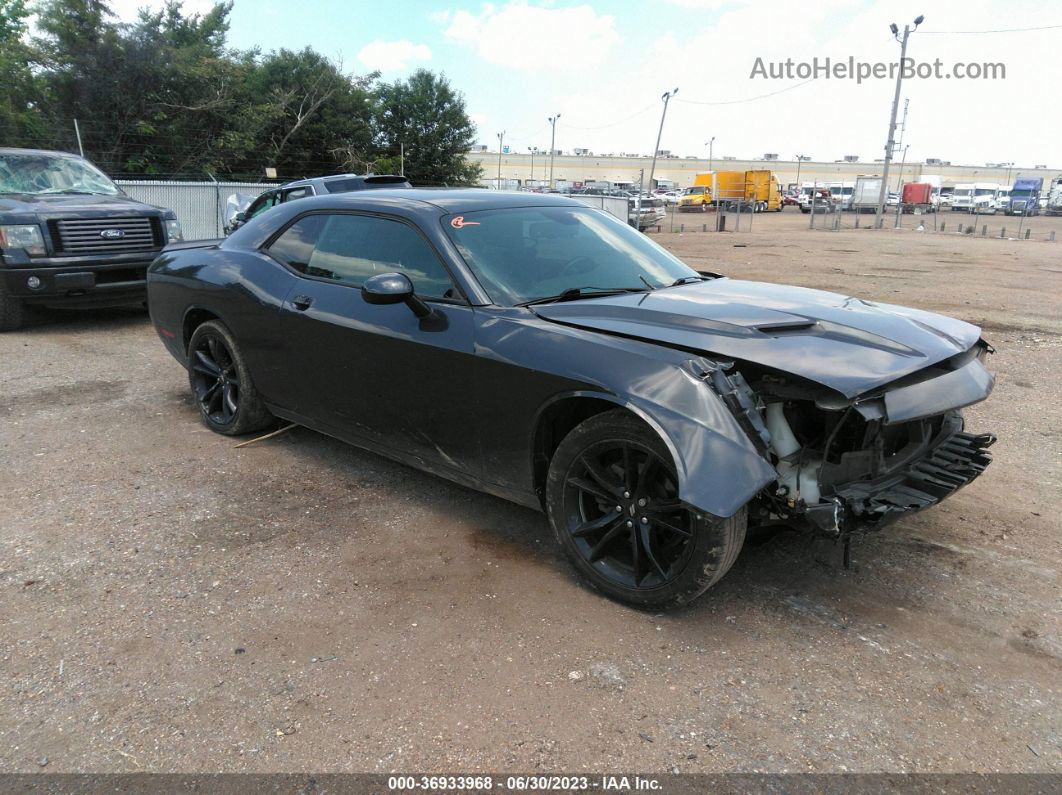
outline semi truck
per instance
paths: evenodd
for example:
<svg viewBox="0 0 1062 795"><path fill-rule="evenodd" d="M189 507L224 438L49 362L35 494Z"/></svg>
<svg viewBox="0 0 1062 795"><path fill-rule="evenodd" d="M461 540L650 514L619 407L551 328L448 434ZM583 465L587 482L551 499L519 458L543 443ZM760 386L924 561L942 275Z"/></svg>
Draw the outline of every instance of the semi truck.
<svg viewBox="0 0 1062 795"><path fill-rule="evenodd" d="M1062 176L1055 178L1051 184L1045 211L1047 215L1062 215Z"/></svg>
<svg viewBox="0 0 1062 795"><path fill-rule="evenodd" d="M1006 215L1038 215L1040 195L1043 187L1043 177L1025 178L1016 180L1012 189L1005 211Z"/></svg>
<svg viewBox="0 0 1062 795"><path fill-rule="evenodd" d="M878 175L859 175L855 181L851 198L850 209L856 212L876 212L882 184L882 177Z"/></svg>
<svg viewBox="0 0 1062 795"><path fill-rule="evenodd" d="M996 183L978 182L980 183L965 183L956 185L951 206L952 211L960 211L977 214L994 213L995 209L994 205L1000 186Z"/></svg>
<svg viewBox="0 0 1062 795"><path fill-rule="evenodd" d="M749 171L725 171L707 172L696 175L694 185L685 189L679 203L679 211L706 211L711 206L722 206L727 209L750 209L756 212L771 211L780 211L782 207L781 195L777 178L770 170L753 170Z"/></svg>
<svg viewBox="0 0 1062 795"><path fill-rule="evenodd" d="M678 203L678 211L683 212L690 212L694 211L707 212L713 203L713 195L712 191L715 172L703 172L696 175L693 185L684 189Z"/></svg>
<svg viewBox="0 0 1062 795"><path fill-rule="evenodd" d="M748 171L721 171L716 173L715 199L717 206L732 210L750 210L754 212L781 211L782 207L781 195L776 175L769 170L750 170Z"/></svg>

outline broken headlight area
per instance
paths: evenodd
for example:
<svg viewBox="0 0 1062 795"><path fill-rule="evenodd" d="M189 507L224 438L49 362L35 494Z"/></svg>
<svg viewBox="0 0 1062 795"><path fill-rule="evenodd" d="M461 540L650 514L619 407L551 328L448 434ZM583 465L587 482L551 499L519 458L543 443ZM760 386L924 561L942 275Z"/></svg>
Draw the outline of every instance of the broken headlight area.
<svg viewBox="0 0 1062 795"><path fill-rule="evenodd" d="M750 504L750 525L792 525L835 537L876 529L901 516L933 506L980 475L992 460L988 449L995 441L994 435L966 433L961 412L941 401L944 390L925 379L907 379L862 400L838 400L813 383L748 367L737 368L721 363L705 377L742 424L751 439L775 468L779 477ZM975 372L966 371L966 362L956 362L957 366L941 372L935 380L947 388L954 406L968 405L991 390ZM891 421L886 406L893 406L911 420ZM913 383L928 385L915 393Z"/></svg>

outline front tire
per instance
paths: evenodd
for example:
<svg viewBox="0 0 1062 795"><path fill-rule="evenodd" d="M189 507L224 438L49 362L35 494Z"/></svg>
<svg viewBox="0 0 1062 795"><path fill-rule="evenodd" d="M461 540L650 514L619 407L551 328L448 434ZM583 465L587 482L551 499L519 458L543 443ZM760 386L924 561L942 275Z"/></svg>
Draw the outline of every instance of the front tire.
<svg viewBox="0 0 1062 795"><path fill-rule="evenodd" d="M0 332L15 330L23 326L24 316L24 303L19 299L11 295L5 285L0 280Z"/></svg>
<svg viewBox="0 0 1062 795"><path fill-rule="evenodd" d="M192 394L204 424L212 430L225 435L238 435L260 430L270 425L274 419L259 397L234 337L220 321L212 320L200 325L192 335L188 348L188 372Z"/></svg>
<svg viewBox="0 0 1062 795"><path fill-rule="evenodd" d="M546 488L547 514L556 539L573 565L595 588L616 600L639 607L666 608L687 604L720 580L732 566L743 544L747 522L746 508L723 520L707 516L679 500L676 473L669 450L656 433L643 422L625 410L614 410L592 417L573 429L558 446L550 465Z"/></svg>

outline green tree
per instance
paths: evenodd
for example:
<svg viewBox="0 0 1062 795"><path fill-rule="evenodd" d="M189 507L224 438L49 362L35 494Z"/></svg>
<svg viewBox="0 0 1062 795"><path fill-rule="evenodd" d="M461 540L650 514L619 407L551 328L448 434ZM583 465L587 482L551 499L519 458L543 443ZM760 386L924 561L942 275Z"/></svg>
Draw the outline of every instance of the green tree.
<svg viewBox="0 0 1062 795"><path fill-rule="evenodd" d="M339 65L307 47L299 52L282 49L260 58L248 75L243 91L244 106L256 122L255 137L258 143L252 162L243 162L244 169L257 165L256 171L260 174L265 166L275 167L281 176L295 177L334 172L348 152L370 152L372 145L372 127L373 113L370 88L377 74L359 78L346 75Z"/></svg>
<svg viewBox="0 0 1062 795"><path fill-rule="evenodd" d="M481 167L464 159L475 139L475 126L468 116L463 96L452 89L446 77L420 68L407 79L381 85L375 90L376 108L376 144L381 157L392 170L404 148L405 173L414 185L470 184L476 182L481 173Z"/></svg>
<svg viewBox="0 0 1062 795"><path fill-rule="evenodd" d="M0 95L0 135L8 145L35 145L42 130L37 123L38 111L35 104L39 88L29 65L31 54L24 40L27 30L26 20L30 14L24 0L0 0Z"/></svg>

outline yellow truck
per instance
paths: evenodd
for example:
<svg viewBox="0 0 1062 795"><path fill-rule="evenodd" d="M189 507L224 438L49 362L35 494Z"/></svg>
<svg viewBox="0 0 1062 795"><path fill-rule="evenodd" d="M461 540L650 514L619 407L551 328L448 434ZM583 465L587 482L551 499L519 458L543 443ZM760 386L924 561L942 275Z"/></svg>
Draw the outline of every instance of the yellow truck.
<svg viewBox="0 0 1062 795"><path fill-rule="evenodd" d="M696 174L693 186L684 189L679 200L678 209L681 213L695 211L706 212L713 203L712 190L713 172Z"/></svg>
<svg viewBox="0 0 1062 795"><path fill-rule="evenodd" d="M770 170L751 170L747 171L727 171L707 172L696 175L694 186L685 189L679 205L679 211L706 211L710 205L722 205L726 210L749 209L755 212L779 211L783 208L778 179Z"/></svg>

